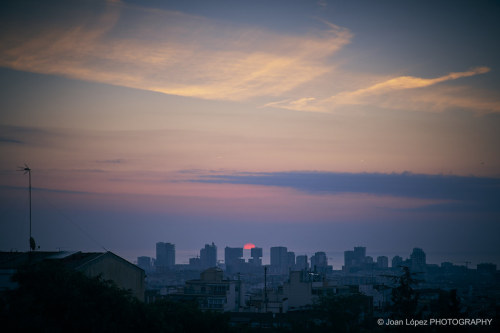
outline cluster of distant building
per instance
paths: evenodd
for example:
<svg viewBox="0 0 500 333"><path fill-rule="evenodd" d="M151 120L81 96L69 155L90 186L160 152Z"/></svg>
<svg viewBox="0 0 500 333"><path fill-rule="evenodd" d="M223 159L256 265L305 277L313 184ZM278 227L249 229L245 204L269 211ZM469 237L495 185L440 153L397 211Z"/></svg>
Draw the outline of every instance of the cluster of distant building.
<svg viewBox="0 0 500 333"><path fill-rule="evenodd" d="M354 247L354 250L344 251L344 265L343 270L353 273L360 270L381 269L387 269L389 261L387 256L378 256L375 262L373 257L366 255L366 247ZM391 263L393 267L408 266L412 272L423 272L426 268L426 253L420 248L414 248L409 258L405 260L401 257L397 255L393 257Z"/></svg>
<svg viewBox="0 0 500 333"><path fill-rule="evenodd" d="M420 281L425 281L418 288L423 300L437 300L440 296L440 288L457 289L467 305L479 308L482 306L478 301L488 289L498 278L496 265L488 263L479 264L475 270L445 262L440 265L427 264L425 252L420 248L414 248L407 259L397 255L390 260L387 256L379 256L375 259L367 254L366 247L359 246L344 252L344 264L341 269L335 270L328 263L328 258L325 252L317 252L310 257L306 255L297 255L283 246L270 247L270 265L262 264L263 249L258 247L250 248L250 258L244 259L245 247L224 247L224 261L217 259L217 246L213 243L204 245L197 257L189 259L189 264L175 264L175 244L160 242L156 245L156 258L138 257L138 265L148 273L147 282L146 301L150 302L160 298L196 301L202 310L226 311L244 313L280 313L308 309L323 295L347 295L359 293L369 297L371 308L381 311L391 302L391 287L395 283L394 277L401 275L401 267L408 267L412 273L417 273Z"/></svg>
<svg viewBox="0 0 500 333"><path fill-rule="evenodd" d="M144 256L138 257L137 262L138 266L148 272L155 272L160 273L176 269L204 270L213 267L221 267L227 274L242 273L249 273L262 266L263 249L259 247L250 248L250 257L247 262L244 258L244 247L225 247L224 254L224 263L217 260L217 246L213 243L207 244L201 249L198 257L190 258L188 265L177 265L175 244L160 241L156 245L156 258ZM328 262L327 254L321 251L317 252L309 258L305 255L297 255L283 246L270 247L270 264L268 268L270 274L287 274L291 271L311 270L320 273L327 273L332 272L333 268ZM358 246L352 250L344 251L344 265L341 270L350 273L354 273L358 271L389 268L389 258L385 256L378 256L375 261L373 257L366 255L366 247ZM405 259L397 255L392 258L391 267L408 266L412 271L419 272L424 271L427 265L425 252L420 248L414 248L409 258Z"/></svg>
<svg viewBox="0 0 500 333"><path fill-rule="evenodd" d="M171 270L185 269L198 270L204 270L213 267L219 267L225 270L226 274L243 273L251 273L257 268L262 268L262 263L263 249L259 247L254 247L250 249L250 257L247 262L244 258L244 247L225 247L224 252L224 262L222 263L217 260L217 247L212 241L212 244L207 244L201 249L198 257L190 258L188 265L176 265L175 244L162 242L156 243L156 258L144 256L138 257L137 262L138 266L148 272L162 273ZM292 270L297 271L310 269L319 272L324 273L331 272L333 268L328 263L328 259L325 252L317 252L309 258L307 255L297 255L283 246L270 247L270 257L269 274L287 274Z"/></svg>
<svg viewBox="0 0 500 333"><path fill-rule="evenodd" d="M172 270L176 267L176 257L175 244L162 242L158 242L156 245L156 258L153 258L145 256L138 257L137 262L138 266L148 272L154 271L160 273ZM212 244L206 244L204 248L201 249L199 257L190 258L188 267L183 268L189 268L197 270L203 270L208 268L217 266L217 247L212 241Z"/></svg>

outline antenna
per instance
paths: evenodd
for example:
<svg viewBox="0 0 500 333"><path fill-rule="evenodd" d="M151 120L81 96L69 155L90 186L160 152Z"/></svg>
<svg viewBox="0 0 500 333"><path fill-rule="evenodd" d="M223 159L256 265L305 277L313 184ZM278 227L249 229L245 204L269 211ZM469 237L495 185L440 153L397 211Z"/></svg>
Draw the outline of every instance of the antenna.
<svg viewBox="0 0 500 333"><path fill-rule="evenodd" d="M36 244L34 239L32 236L32 214L31 193L31 170L25 162L24 167L18 167L18 171L24 171L24 175L28 174L29 176L29 241L30 251L34 251L36 247Z"/></svg>

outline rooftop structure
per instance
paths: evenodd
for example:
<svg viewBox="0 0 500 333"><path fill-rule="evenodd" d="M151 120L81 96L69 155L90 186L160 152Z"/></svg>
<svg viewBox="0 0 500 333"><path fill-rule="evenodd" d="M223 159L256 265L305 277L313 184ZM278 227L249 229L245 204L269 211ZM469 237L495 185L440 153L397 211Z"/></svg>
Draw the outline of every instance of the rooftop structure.
<svg viewBox="0 0 500 333"><path fill-rule="evenodd" d="M57 260L64 264L68 268L83 272L86 276L93 277L100 276L106 280L112 280L119 287L126 290L130 290L133 295L140 300L144 300L144 295L145 287L144 282L145 274L144 270L111 252L91 252L87 253L83 252L0 252L0 289L9 289L17 287L10 281L10 277L21 267L28 265L33 265L46 260Z"/></svg>

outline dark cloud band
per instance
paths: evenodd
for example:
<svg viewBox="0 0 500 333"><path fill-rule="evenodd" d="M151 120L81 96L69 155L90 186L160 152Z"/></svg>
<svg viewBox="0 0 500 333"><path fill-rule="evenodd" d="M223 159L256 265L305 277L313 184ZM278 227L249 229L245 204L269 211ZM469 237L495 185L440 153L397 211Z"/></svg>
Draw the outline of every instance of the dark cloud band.
<svg viewBox="0 0 500 333"><path fill-rule="evenodd" d="M406 173L394 173L390 174L374 173L342 173L320 172L276 172L274 173L240 173L216 175L204 175L190 181L203 183L234 184L286 187L309 193L320 194L361 193L377 195L426 199L461 201L471 203L481 203L489 206L500 203L500 178L473 177L446 175L430 175Z"/></svg>

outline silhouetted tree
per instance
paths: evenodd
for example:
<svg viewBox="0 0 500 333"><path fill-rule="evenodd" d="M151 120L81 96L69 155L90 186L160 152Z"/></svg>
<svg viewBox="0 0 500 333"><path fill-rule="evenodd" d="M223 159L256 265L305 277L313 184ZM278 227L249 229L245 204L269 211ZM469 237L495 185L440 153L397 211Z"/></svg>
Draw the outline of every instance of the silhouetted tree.
<svg viewBox="0 0 500 333"><path fill-rule="evenodd" d="M460 310L460 300L457 294L457 289L453 289L449 291L442 290L439 295L438 302L438 307L436 312L442 317L447 318L457 318L464 317Z"/></svg>
<svg viewBox="0 0 500 333"><path fill-rule="evenodd" d="M413 277L414 274L411 273L409 268L405 266L402 266L403 272L400 276L393 278L398 285L392 289L392 298L393 304L392 308L393 318L416 318L416 313L418 301L418 295L415 291L413 287L417 285L420 281Z"/></svg>
<svg viewBox="0 0 500 333"><path fill-rule="evenodd" d="M189 303L162 301L154 304L146 304L139 301L128 292L117 287L113 282L104 280L100 277L90 278L80 272L68 269L56 261L50 261L20 269L12 279L20 285L17 289L5 292L0 299L0 320L3 332L11 332L126 332L229 332L228 319L224 314L199 311L196 303Z"/></svg>
<svg viewBox="0 0 500 333"><path fill-rule="evenodd" d="M13 281L19 284L18 288L6 293L5 298L7 305L2 314L4 323L13 331L40 331L45 332L93 331L126 332L139 328L140 317L142 313L141 304L126 291L120 289L110 281L106 281L100 278L90 278L77 271L67 269L61 264L55 261L50 261L20 269L13 277Z"/></svg>

